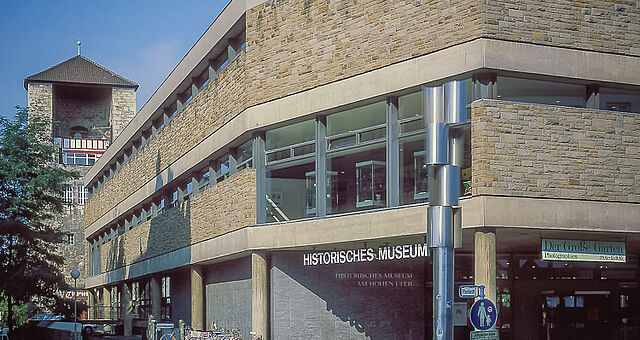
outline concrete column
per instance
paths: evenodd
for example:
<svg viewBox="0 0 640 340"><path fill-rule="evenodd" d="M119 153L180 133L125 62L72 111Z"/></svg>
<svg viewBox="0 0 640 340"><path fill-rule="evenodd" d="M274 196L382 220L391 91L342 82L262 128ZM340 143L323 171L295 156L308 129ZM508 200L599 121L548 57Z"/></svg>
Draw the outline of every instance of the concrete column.
<svg viewBox="0 0 640 340"><path fill-rule="evenodd" d="M159 322L162 321L162 313L161 309L162 305L161 278L157 276L153 276L150 281L151 295L151 313Z"/></svg>
<svg viewBox="0 0 640 340"><path fill-rule="evenodd" d="M599 85L595 84L591 85L588 85L586 89L586 107L588 108L599 109L600 107L600 100Z"/></svg>
<svg viewBox="0 0 640 340"><path fill-rule="evenodd" d="M184 104L182 100L181 99L177 99L176 102L177 111L178 113L181 112L184 106Z"/></svg>
<svg viewBox="0 0 640 340"><path fill-rule="evenodd" d="M209 81L212 81L217 75L217 71L216 73L215 67L211 66L213 65L213 61L210 61L208 68Z"/></svg>
<svg viewBox="0 0 640 340"><path fill-rule="evenodd" d="M254 167L256 171L256 223L265 223L267 218L266 213L266 169L265 146L265 138L264 133L258 133L253 136L253 141L252 154Z"/></svg>
<svg viewBox="0 0 640 340"><path fill-rule="evenodd" d="M495 233L489 232L490 233L475 232L474 257L475 264L474 267L474 274L475 284L485 286L485 298L486 298L497 304L496 297L496 242Z"/></svg>
<svg viewBox="0 0 640 340"><path fill-rule="evenodd" d="M232 176L237 173L237 148L230 148L229 155L229 176Z"/></svg>
<svg viewBox="0 0 640 340"><path fill-rule="evenodd" d="M399 134L398 113L398 97L387 97L386 116L387 127L386 132L386 138L387 142L386 149L386 203L388 207L398 206L400 197L400 167L399 146L399 142L398 138Z"/></svg>
<svg viewBox="0 0 640 340"><path fill-rule="evenodd" d="M103 289L103 307L102 305L103 313L103 318L107 320L111 320L112 319L111 314L111 292L110 287L105 286L105 287L101 288Z"/></svg>
<svg viewBox="0 0 640 340"><path fill-rule="evenodd" d="M124 336L132 336L133 326L133 308L132 299L131 284L124 282L121 288L121 302L122 314L124 329Z"/></svg>
<svg viewBox="0 0 640 340"><path fill-rule="evenodd" d="M199 90L196 84L196 80L194 78L192 81L191 92L192 90L191 95L193 99L199 92Z"/></svg>
<svg viewBox="0 0 640 340"><path fill-rule="evenodd" d="M91 321L92 320L96 318L95 307L95 294L94 290L90 289L89 291L88 289L89 294L88 299L88 317Z"/></svg>
<svg viewBox="0 0 640 340"><path fill-rule="evenodd" d="M316 198L316 216L321 217L326 216L327 210L327 160L326 156L327 152L326 133L326 116L321 116L316 118L315 135L315 144L316 160L315 164L316 182L315 192Z"/></svg>
<svg viewBox="0 0 640 340"><path fill-rule="evenodd" d="M262 336L263 340L268 340L268 323L269 319L268 310L268 267L265 253L255 252L251 254L252 272L252 331Z"/></svg>
<svg viewBox="0 0 640 340"><path fill-rule="evenodd" d="M193 195L194 197L198 195L200 192L199 187L200 189L200 182L198 179L198 175L194 173L194 174L192 177L192 185Z"/></svg>
<svg viewBox="0 0 640 340"><path fill-rule="evenodd" d="M192 267L190 271L191 280L191 327L195 330L205 330L204 305L204 299L203 272L201 268L196 267Z"/></svg>

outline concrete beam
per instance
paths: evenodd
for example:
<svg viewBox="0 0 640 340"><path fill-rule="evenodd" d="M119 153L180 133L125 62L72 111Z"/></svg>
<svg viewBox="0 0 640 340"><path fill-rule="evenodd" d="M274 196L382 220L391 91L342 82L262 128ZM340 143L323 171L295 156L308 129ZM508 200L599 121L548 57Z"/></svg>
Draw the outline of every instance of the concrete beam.
<svg viewBox="0 0 640 340"><path fill-rule="evenodd" d="M105 273L87 278L87 287L93 287L196 264L233 258L252 251L267 251L316 247L334 247L338 244L398 239L409 237L424 238L427 205L412 206L350 214L320 219L305 220L246 227L208 240ZM617 233L629 239L636 238L640 244L640 210L637 204L570 200L483 196L460 200L463 211L463 228L467 230L477 228L494 228L502 230L530 230L539 236L541 231L556 232L573 231L603 233ZM464 246L470 249L469 239Z"/></svg>

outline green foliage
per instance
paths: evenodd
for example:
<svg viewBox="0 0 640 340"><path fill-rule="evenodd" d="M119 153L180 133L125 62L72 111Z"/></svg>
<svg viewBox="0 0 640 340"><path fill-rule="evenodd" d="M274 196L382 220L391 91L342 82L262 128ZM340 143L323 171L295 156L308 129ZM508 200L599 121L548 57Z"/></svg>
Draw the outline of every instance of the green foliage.
<svg viewBox="0 0 640 340"><path fill-rule="evenodd" d="M63 211L61 196L66 182L78 175L58 166L55 157L57 149L51 135L52 123L50 119L34 115L29 116L28 110L19 108L16 116L11 120L0 118L0 294L8 300L9 309L13 303L22 303L34 299L45 305L55 304L56 292L67 287L60 270L63 260L56 247L62 242L63 234L55 226L55 216Z"/></svg>
<svg viewBox="0 0 640 340"><path fill-rule="evenodd" d="M26 303L21 304L13 306L13 319L16 324L20 325L25 323L28 318L27 312L28 308ZM2 319L0 320L0 324L3 329L8 325L8 307L6 299L0 299L0 311L2 315Z"/></svg>

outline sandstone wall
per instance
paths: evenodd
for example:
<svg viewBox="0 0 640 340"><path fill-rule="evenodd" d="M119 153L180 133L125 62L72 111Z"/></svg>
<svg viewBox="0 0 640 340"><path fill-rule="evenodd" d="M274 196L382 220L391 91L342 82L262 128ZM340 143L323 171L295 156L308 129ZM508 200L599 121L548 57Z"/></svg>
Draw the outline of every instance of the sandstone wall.
<svg viewBox="0 0 640 340"><path fill-rule="evenodd" d="M564 1L550 0L488 0L486 14L484 19L486 36L506 40L510 40L540 44L599 51L619 54L640 55L640 0L591 0L587 1L577 0Z"/></svg>
<svg viewBox="0 0 640 340"><path fill-rule="evenodd" d="M483 100L472 103L472 195L493 195L558 198L640 203L640 115L544 105Z"/></svg>
<svg viewBox="0 0 640 340"><path fill-rule="evenodd" d="M484 1L473 0L465 1L359 1L353 0L331 1L296 0L272 0L249 10L246 16L248 77L254 90L249 99L249 106L264 102L376 69L479 37L483 34L483 20L482 13Z"/></svg>
<svg viewBox="0 0 640 340"><path fill-rule="evenodd" d="M118 88L114 87L111 91L111 99L109 120L111 128L111 141L115 140L118 135L119 135L136 113L136 91L131 88Z"/></svg>
<svg viewBox="0 0 640 340"><path fill-rule="evenodd" d="M34 114L41 115L51 120L53 119L53 101L52 84L40 84L28 83L28 93L27 104L30 111L30 116ZM50 129L50 133L52 133L52 129Z"/></svg>
<svg viewBox="0 0 640 340"><path fill-rule="evenodd" d="M246 49L210 84L187 105L159 134L92 196L85 215L85 225L89 225L172 163L203 139L239 113L245 108L379 68L467 41L483 37L613 53L640 55L640 0L592 1L569 0L560 2L549 0L536 1L494 0L444 1L436 0L364 1L272 0L246 11Z"/></svg>
<svg viewBox="0 0 640 340"><path fill-rule="evenodd" d="M85 212L85 226L89 225L139 188L191 149L203 139L222 126L245 108L245 55L243 51L212 81L197 95L146 145L131 159L108 181L92 195Z"/></svg>
<svg viewBox="0 0 640 340"><path fill-rule="evenodd" d="M103 245L101 249L101 268L103 272L127 265L159 255L227 233L241 228L256 223L255 188L255 169L245 169L178 206L172 208L150 220L141 224L113 240Z"/></svg>

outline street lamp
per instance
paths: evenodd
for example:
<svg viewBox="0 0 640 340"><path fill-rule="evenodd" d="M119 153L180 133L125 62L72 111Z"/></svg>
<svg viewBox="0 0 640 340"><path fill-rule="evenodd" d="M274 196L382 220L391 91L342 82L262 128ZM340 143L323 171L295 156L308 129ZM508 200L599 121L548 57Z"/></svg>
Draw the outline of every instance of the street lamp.
<svg viewBox="0 0 640 340"><path fill-rule="evenodd" d="M77 338L76 334L77 330L76 326L77 318L76 306L77 294L77 279L80 275L80 274L79 270L75 269L71 271L71 275L74 280L74 317L73 315L74 321L73 336L73 340L76 340Z"/></svg>

